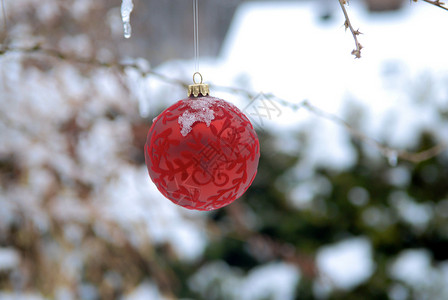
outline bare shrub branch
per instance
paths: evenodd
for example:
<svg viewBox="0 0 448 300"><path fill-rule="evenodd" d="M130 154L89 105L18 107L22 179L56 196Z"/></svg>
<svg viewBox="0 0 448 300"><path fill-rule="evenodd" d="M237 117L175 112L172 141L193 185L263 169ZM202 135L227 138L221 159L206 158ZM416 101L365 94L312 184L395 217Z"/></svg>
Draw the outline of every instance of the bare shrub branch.
<svg viewBox="0 0 448 300"><path fill-rule="evenodd" d="M298 104L270 95L270 99L277 101L280 105L287 107L295 111L301 108L305 109L316 116L326 119L340 126L344 127L351 136L377 149L385 158L390 159L393 154L394 158L415 163L419 163L435 157L448 149L448 144L443 142L423 151L417 152L412 152L387 146L380 142L366 135L338 116L327 112L313 105L307 99ZM187 88L190 83L185 82L181 80L168 77L152 70L144 70L137 64L130 64L115 62L103 62L95 58L89 59L71 56L54 49L45 48L39 45L27 48L14 48L6 47L4 51L0 51L0 56L8 52L19 52L32 54L40 54L54 57L58 59L70 62L90 65L98 67L115 68L122 72L127 68L132 68L139 72L142 77L152 76L159 79L164 82L180 86ZM212 85L216 89L242 95L250 99L254 97L259 93L252 92L244 89L232 87L228 87Z"/></svg>
<svg viewBox="0 0 448 300"><path fill-rule="evenodd" d="M346 30L349 29L353 36L355 43L355 49L350 53L356 57L354 58L361 58L361 49L363 48L361 44L359 43L358 38L358 36L362 33L358 30L355 30L352 25L349 17L345 7L348 3L348 1L344 0L339 0L340 5L342 10L345 17L345 20L344 25Z"/></svg>
<svg viewBox="0 0 448 300"><path fill-rule="evenodd" d="M438 0L421 0L423 1L436 6L445 10L448 11L448 9L445 5L445 3ZM418 0L413 0L414 2L418 2Z"/></svg>

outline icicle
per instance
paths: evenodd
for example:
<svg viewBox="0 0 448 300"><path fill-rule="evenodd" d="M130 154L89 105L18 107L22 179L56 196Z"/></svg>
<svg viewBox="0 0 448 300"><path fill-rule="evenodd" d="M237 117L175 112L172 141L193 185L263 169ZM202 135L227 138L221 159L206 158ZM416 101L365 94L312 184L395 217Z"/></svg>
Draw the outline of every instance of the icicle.
<svg viewBox="0 0 448 300"><path fill-rule="evenodd" d="M398 162L398 155L397 151L393 150L388 152L387 157L389 165L393 167L396 167Z"/></svg>
<svg viewBox="0 0 448 300"><path fill-rule="evenodd" d="M134 7L133 4L132 0L122 0L121 10L121 14L123 23L124 31L124 36L125 38L129 38L131 37L132 29L130 23L130 15Z"/></svg>

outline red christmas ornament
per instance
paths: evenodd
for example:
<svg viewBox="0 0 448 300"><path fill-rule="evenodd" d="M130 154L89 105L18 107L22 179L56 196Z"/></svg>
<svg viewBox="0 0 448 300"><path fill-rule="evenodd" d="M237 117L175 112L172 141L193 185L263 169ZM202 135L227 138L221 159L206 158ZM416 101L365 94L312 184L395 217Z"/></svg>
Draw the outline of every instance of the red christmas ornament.
<svg viewBox="0 0 448 300"><path fill-rule="evenodd" d="M189 209L202 210L211 210L220 208L231 203L242 195L248 189L256 175L260 153L260 148L257 135L252 125L246 116L235 106L221 99L208 96L208 86L202 83L190 86L189 91L190 97L179 101L162 112L154 121L148 133L145 149L145 159L150 177L162 194L174 203Z"/></svg>

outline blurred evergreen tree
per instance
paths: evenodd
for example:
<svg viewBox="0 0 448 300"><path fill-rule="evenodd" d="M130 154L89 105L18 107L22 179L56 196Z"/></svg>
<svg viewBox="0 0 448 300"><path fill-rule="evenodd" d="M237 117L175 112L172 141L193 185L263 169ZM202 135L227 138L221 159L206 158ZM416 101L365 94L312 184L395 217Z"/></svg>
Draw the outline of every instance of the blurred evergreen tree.
<svg viewBox="0 0 448 300"><path fill-rule="evenodd" d="M436 264L448 259L447 219L435 213L426 226L418 228L409 220L403 219L396 198L406 194L414 203L428 205L434 213L438 203L448 197L447 179L448 161L445 156L440 156L416 165L401 161L397 167L391 167L385 159L379 163L366 156L358 142L352 141L359 155L356 164L348 170L337 172L323 168L316 171L317 175L328 179L332 187L327 195L319 194L312 199L310 209L297 209L291 204L286 191L279 188L281 181L303 157L283 153L274 142L274 138L264 131L260 135L262 153L257 178L244 197L228 207L211 213L209 221L213 234L203 259L195 265L176 267L176 273L186 277L181 279L185 283L201 266L214 261L223 261L232 268L237 268L246 274L259 265L274 261L284 261L300 267L302 277L296 289L296 299L317 299L312 285L320 276L316 266L315 256L320 247L349 237L364 236L371 241L373 248L373 259L376 266L373 275L365 282L351 290L334 289L327 299L390 299L389 291L394 284L407 284L390 277L389 267L400 252L407 249L424 248L430 252ZM211 295L216 299L229 299L221 285L216 283L208 287L207 297L195 292L186 283L178 294L180 298L207 299ZM429 132L421 135L417 150L425 149L434 144ZM396 168L405 173L409 172L409 180L397 185L397 178L393 178ZM420 299L413 286L408 286L409 299ZM356 192L367 198L357 203Z"/></svg>

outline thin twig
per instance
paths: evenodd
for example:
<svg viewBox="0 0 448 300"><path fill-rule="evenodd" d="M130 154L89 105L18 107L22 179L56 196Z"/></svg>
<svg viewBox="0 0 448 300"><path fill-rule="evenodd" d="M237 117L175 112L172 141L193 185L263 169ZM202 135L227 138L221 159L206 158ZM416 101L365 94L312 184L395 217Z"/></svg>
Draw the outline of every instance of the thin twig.
<svg viewBox="0 0 448 300"><path fill-rule="evenodd" d="M330 121L345 128L351 136L377 149L385 157L389 159L393 156L402 160L417 163L425 161L438 155L448 149L448 144L444 143L440 143L426 150L418 152L412 152L400 149L389 147L366 135L354 127L338 116L327 112L313 105L306 100L298 104L290 102L270 94L269 98L277 102L282 106L290 108L294 111L303 108L315 115ZM186 88L190 83L177 79L171 78L151 70L143 70L138 64L130 64L115 62L103 62L96 59L89 59L77 57L73 57L54 49L49 49L38 45L28 48L12 48L6 47L4 51L0 51L0 56L8 52L16 52L42 54L57 58L66 61L77 63L92 65L100 67L116 68L122 72L128 68L136 69L143 77L152 76L170 84L179 85ZM218 86L212 85L216 89L233 93L241 94L250 99L259 94L241 88Z"/></svg>
<svg viewBox="0 0 448 300"><path fill-rule="evenodd" d="M354 58L360 58L361 56L361 49L363 48L361 44L359 43L358 39L358 35L362 34L359 30L355 30L352 25L350 19L346 10L345 5L349 2L345 0L339 0L339 3L345 17L345 21L344 23L345 29L349 29L351 32L353 36L355 43L355 49L350 53L356 57Z"/></svg>
<svg viewBox="0 0 448 300"><path fill-rule="evenodd" d="M445 4L445 3L438 0L421 0L423 1L436 6L445 10L448 11L448 8L444 6ZM416 2L419 0L414 0L412 1Z"/></svg>
<svg viewBox="0 0 448 300"><path fill-rule="evenodd" d="M304 101L303 105L307 110L320 117L324 118L342 126L354 137L378 149L381 154L387 158L390 158L391 155L395 155L396 157L409 162L418 163L432 158L438 155L444 151L448 149L448 145L445 143L441 143L434 146L428 149L418 152L411 152L404 150L389 147L370 137L358 130L353 127L348 123L344 120L337 116L324 111L317 107L312 105L308 101Z"/></svg>

